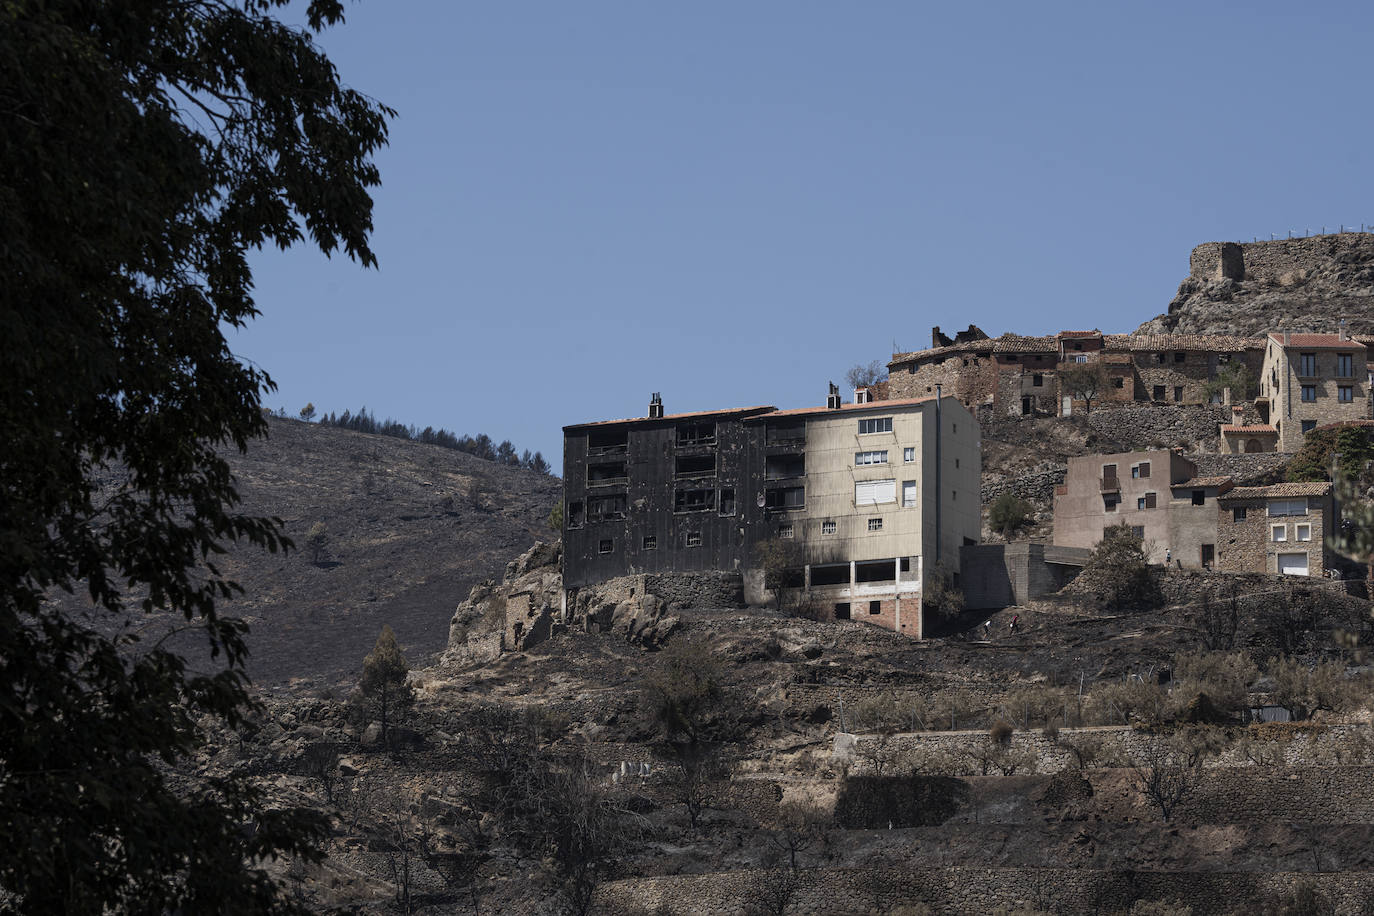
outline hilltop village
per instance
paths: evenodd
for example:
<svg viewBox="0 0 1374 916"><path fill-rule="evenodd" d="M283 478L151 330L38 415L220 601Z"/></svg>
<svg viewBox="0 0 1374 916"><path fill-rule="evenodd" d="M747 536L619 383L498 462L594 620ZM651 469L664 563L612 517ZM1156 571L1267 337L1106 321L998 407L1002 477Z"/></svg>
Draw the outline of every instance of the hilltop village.
<svg viewBox="0 0 1374 916"><path fill-rule="evenodd" d="M863 620L919 639L927 630L922 610L955 591L969 610L1018 605L1064 586L1112 526L1124 525L1142 539L1151 562L1176 568L1335 577L1363 575L1330 548L1342 517L1330 482L1253 482L1254 455L1293 456L1313 431L1374 424L1372 335L1351 333L1337 317L1326 328L1276 330L1257 336L1178 333L1116 334L1074 329L1043 336L987 335L974 325L950 338L935 326L930 349L892 354L887 379L856 389L850 402L832 385L825 406L790 410L761 406L669 415L655 393L644 417L570 425L564 429L564 578L559 613L565 616L579 589L625 576L705 578L736 577L745 603L790 599L820 619ZM1054 480L1050 536L1022 544L985 543L982 426L1009 418L1073 420L1116 408L1145 408L1162 417L1186 408L1213 417L1209 440L1190 443L1214 468L1205 472L1162 436L1152 448L1071 457ZM1248 274L1243 246L1210 243L1193 251L1189 283L1235 284ZM1248 275L1299 269L1268 247Z"/></svg>

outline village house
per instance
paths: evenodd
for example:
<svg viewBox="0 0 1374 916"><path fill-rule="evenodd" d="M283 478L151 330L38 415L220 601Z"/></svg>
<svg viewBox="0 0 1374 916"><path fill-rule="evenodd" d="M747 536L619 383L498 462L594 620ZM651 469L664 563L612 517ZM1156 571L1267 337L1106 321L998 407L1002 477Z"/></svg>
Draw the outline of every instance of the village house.
<svg viewBox="0 0 1374 916"><path fill-rule="evenodd" d="M804 604L838 618L864 620L917 638L922 635L921 597L934 576L958 569L958 548L980 537L980 433L975 417L954 398L936 397L843 404L833 386L826 406L782 411L767 406L666 416L656 394L647 417L572 425L564 428L565 543L564 587L570 589L632 574L712 571L741 574L749 600L764 601L764 572L757 563L758 544L772 540L795 543L796 579Z"/></svg>
<svg viewBox="0 0 1374 916"><path fill-rule="evenodd" d="M1100 541L1106 528L1126 524L1146 543L1150 561L1194 568L1209 568L1215 566L1218 497L1232 488L1230 477L1198 477L1196 465L1171 449L1076 457L1069 460L1064 484L1055 489L1053 545L1061 547L1092 548Z"/></svg>
<svg viewBox="0 0 1374 916"><path fill-rule="evenodd" d="M1266 426L1270 427L1279 452L1292 452L1300 450L1305 434L1318 426L1344 420L1368 419L1371 415L1367 345L1342 331L1337 334L1272 333L1267 337L1256 405ZM1231 433L1237 438L1253 438L1253 433ZM1223 429L1223 441L1228 432Z"/></svg>
<svg viewBox="0 0 1374 916"><path fill-rule="evenodd" d="M1286 483L1255 487L1236 487L1220 496L1217 524L1218 569L1233 572L1255 572L1315 576L1323 576L1331 566L1330 539L1334 536L1338 520L1330 482Z"/></svg>

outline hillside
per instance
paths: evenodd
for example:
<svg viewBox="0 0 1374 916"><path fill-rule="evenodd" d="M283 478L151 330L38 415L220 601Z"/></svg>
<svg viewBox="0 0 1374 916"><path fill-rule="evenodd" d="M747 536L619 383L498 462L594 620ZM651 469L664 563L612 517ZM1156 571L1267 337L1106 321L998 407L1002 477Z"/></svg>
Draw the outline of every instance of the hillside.
<svg viewBox="0 0 1374 916"><path fill-rule="evenodd" d="M222 565L246 590L246 595L220 605L225 612L246 618L251 623L249 673L264 686L301 679L327 683L340 678L353 679L383 624L390 624L415 663L421 663L443 648L452 611L478 581L500 577L505 564L547 533L547 518L561 491L560 479L486 461L451 449L273 418L268 439L254 442L246 455L229 455L248 513L279 516L299 548L284 557L253 550L233 551ZM301 546L317 521L326 524L330 541L317 564Z"/></svg>
<svg viewBox="0 0 1374 916"><path fill-rule="evenodd" d="M1351 333L1374 334L1374 234L1354 232L1294 239L1239 244L1244 266L1242 278L1218 277L1214 271L1203 269L1205 251L1217 242L1194 249L1190 275L1182 281L1166 312L1140 325L1134 333L1149 334L1165 333L1255 335L1284 330L1334 333L1343 317Z"/></svg>

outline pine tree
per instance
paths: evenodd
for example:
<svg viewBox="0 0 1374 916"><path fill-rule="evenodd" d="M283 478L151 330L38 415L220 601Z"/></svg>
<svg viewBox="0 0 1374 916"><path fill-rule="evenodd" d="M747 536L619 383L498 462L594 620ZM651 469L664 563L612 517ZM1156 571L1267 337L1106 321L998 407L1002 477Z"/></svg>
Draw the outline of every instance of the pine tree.
<svg viewBox="0 0 1374 916"><path fill-rule="evenodd" d="M380 722L382 742L389 746L391 728L412 706L415 698L413 688L408 682L409 666L390 626L384 625L372 652L365 657L359 689L363 707Z"/></svg>

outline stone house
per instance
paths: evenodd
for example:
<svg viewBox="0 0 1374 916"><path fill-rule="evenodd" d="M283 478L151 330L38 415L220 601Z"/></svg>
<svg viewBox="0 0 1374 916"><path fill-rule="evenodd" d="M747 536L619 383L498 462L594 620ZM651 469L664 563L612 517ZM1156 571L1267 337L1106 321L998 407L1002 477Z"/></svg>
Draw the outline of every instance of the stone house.
<svg viewBox="0 0 1374 916"><path fill-rule="evenodd" d="M1058 373L1071 366L1088 363L1102 365L1108 381L1093 403L1097 406L1145 401L1176 404L1201 404L1220 399L1206 392L1207 384L1232 360L1241 360L1256 374L1263 359L1263 340L1221 335L1142 335L1104 334L1099 331L1063 331L1049 336L1002 335L996 339L970 335L952 343L935 328L932 349L894 355L889 365L888 393L895 398L925 396L941 386L970 408L989 407L999 414L1065 416L1085 406L1060 387Z"/></svg>
<svg viewBox="0 0 1374 916"><path fill-rule="evenodd" d="M757 550L762 543L795 543L793 579L805 604L838 618L861 620L919 638L922 633L921 595L938 569L958 570L959 548L980 538L980 431L975 417L955 399L934 397L842 404L833 386L826 406L788 410L765 407L666 415L656 395L647 417L571 425L564 428L565 588L577 588L621 576L649 573L720 571L742 575L747 599L758 604L768 599Z"/></svg>
<svg viewBox="0 0 1374 916"><path fill-rule="evenodd" d="M1331 566L1329 543L1335 532L1338 520L1330 482L1284 483L1259 487L1235 487L1220 497L1217 521L1218 569L1233 572L1281 573L1295 575L1323 576Z"/></svg>
<svg viewBox="0 0 1374 916"><path fill-rule="evenodd" d="M1197 568L1214 566L1216 558L1216 521L1218 497L1232 488L1230 477L1197 477L1195 464L1173 450L1156 450L1070 458L1064 484L1055 489L1053 544L1058 547L1092 548L1100 541L1106 528L1121 524L1129 525L1146 543L1150 561Z"/></svg>
<svg viewBox="0 0 1374 916"><path fill-rule="evenodd" d="M1343 332L1336 334L1273 333L1267 336L1256 404L1266 425L1272 427L1279 452L1295 452L1301 448L1304 436L1317 426L1345 420L1370 418L1370 389L1367 346Z"/></svg>

